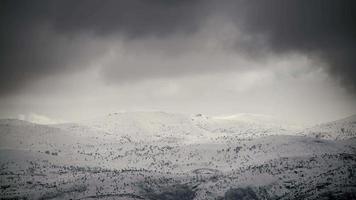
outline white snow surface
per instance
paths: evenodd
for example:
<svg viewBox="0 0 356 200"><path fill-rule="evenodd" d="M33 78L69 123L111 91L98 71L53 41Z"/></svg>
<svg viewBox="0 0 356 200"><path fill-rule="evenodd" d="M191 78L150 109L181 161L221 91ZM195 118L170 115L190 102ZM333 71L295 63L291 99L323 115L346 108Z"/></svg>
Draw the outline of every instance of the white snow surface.
<svg viewBox="0 0 356 200"><path fill-rule="evenodd" d="M0 120L0 177L1 183L0 198L55 199L219 199L239 199L242 191L246 198L255 199L318 199L322 197L352 198L356 191L356 161L355 116L305 129L271 117L262 115L243 114L213 117L200 114L189 115L160 112L124 112L110 114L106 116L80 122L50 125L41 125L19 120L8 119Z"/></svg>
<svg viewBox="0 0 356 200"><path fill-rule="evenodd" d="M334 140L342 140L356 137L356 115L353 115L342 119L330 122L320 124L307 129L303 132L307 135L308 135L320 138Z"/></svg>

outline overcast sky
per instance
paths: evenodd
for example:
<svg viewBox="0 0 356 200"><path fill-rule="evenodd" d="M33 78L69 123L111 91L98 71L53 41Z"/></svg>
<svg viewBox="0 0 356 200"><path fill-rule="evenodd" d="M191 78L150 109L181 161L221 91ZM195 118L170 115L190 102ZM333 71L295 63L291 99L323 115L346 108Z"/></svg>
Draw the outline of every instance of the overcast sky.
<svg viewBox="0 0 356 200"><path fill-rule="evenodd" d="M289 120L306 123L316 123L340 118L356 113L356 32L355 27L356 3L352 0L335 1L331 0L274 0L268 1L246 0L126 0L79 0L73 1L57 0L12 0L6 1L0 0L0 118L18 118L36 121L51 122L80 120L118 111L156 110L185 113L202 113L210 115L221 115L239 113L253 113L270 115Z"/></svg>

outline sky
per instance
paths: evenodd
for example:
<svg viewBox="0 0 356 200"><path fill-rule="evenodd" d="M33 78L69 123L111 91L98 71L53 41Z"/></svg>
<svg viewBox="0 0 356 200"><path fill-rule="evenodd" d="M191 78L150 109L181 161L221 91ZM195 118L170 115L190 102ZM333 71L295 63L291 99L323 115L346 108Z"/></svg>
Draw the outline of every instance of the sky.
<svg viewBox="0 0 356 200"><path fill-rule="evenodd" d="M269 1L247 0L132 0L128 1L102 0L0 0L0 118L16 118L45 123L76 121L119 111L160 111L184 113L201 113L209 115L228 115L238 113L252 113L268 115L300 123L318 123L341 118L356 113L356 30L355 26L356 4L353 0L336 1L332 0L273 0Z"/></svg>

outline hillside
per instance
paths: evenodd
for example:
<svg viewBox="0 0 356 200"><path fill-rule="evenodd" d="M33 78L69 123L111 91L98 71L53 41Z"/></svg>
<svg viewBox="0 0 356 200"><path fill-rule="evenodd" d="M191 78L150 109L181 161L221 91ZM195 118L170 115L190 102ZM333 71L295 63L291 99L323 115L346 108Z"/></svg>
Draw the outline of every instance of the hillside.
<svg viewBox="0 0 356 200"><path fill-rule="evenodd" d="M187 115L157 112L137 112L133 113L117 113L90 120L74 123L51 125L40 125L18 120L0 120L0 171L1 185L0 198L58 199L202 199L354 199L356 191L356 139L328 140L297 134L291 126L282 124L274 119L263 117L247 115L224 117L210 117L202 115Z"/></svg>
<svg viewBox="0 0 356 200"><path fill-rule="evenodd" d="M260 115L243 114L239 115L223 117L213 117L200 114L191 115L160 112L125 112L121 113L114 113L95 119L78 122L74 126L81 127L88 133L88 127L91 131L103 132L109 135L118 136L126 136L134 140L148 139L153 140L167 139L169 138L190 143L202 142L202 140L214 140L229 137L238 137L242 139L248 139L270 135L296 135L300 129L272 118ZM57 127L63 127L67 126L65 123Z"/></svg>
<svg viewBox="0 0 356 200"><path fill-rule="evenodd" d="M319 138L335 140L341 140L356 137L356 115L352 115L352 116L338 120L330 122L320 124L310 128L307 129L303 132L307 135L313 136Z"/></svg>

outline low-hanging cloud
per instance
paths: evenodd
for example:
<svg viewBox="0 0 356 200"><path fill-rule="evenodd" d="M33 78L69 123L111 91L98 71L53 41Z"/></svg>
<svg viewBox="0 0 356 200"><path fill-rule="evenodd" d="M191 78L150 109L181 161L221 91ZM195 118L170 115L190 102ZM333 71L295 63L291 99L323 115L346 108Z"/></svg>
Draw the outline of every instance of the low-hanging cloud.
<svg viewBox="0 0 356 200"><path fill-rule="evenodd" d="M225 65L219 62L229 58L233 53L247 55L250 59L268 52L279 55L290 53L305 54L319 61L326 70L354 93L356 86L356 60L354 54L356 52L354 20L356 14L355 3L350 0L341 1L323 0L309 1L305 0L285 1L280 0L268 1L243 0L237 1L167 0L145 1L141 0L119 1L38 1L18 1L1 1L0 8L0 95L15 92L27 84L44 77L79 71L86 68L99 59L112 56L103 68L103 78L115 82L144 79L152 77L173 76L195 73L233 69L235 65ZM224 47L219 53L229 55L218 57L215 68L212 64L205 66L204 55L214 55L214 51L210 51L211 46L203 44L212 42L215 49L221 42ZM225 23L235 31L228 31L214 39L215 35L205 36L204 30L208 24L217 33ZM119 50L115 47L117 40L125 40L124 48ZM144 59L140 62L128 60L131 55L133 59ZM212 23L207 23L212 18L222 19ZM209 51L205 54L199 54L199 48L203 51ZM239 34L236 38L230 34ZM202 58L194 60L194 56ZM223 40L227 35L229 40ZM135 49L137 42L141 43Z"/></svg>
<svg viewBox="0 0 356 200"><path fill-rule="evenodd" d="M321 60L329 71L329 73L341 81L349 89L355 91L356 87L356 59L355 55L356 49L356 30L355 26L356 12L356 2L351 0L340 1L324 0L309 1L305 0L291 1L276 0L272 1L245 1L246 9L244 15L243 25L246 32L265 35L270 49L278 53L285 52L299 52Z"/></svg>
<svg viewBox="0 0 356 200"><path fill-rule="evenodd" d="M100 42L107 37L123 37L131 39L140 38L150 35L161 36L166 36L174 32L191 32L197 28L198 23L193 21L198 19L195 15L198 11L194 1L143 1L139 0L127 1L71 1L18 1L14 1L1 1L0 10L0 94L14 92L39 78L78 71L89 66L107 51L106 45Z"/></svg>

